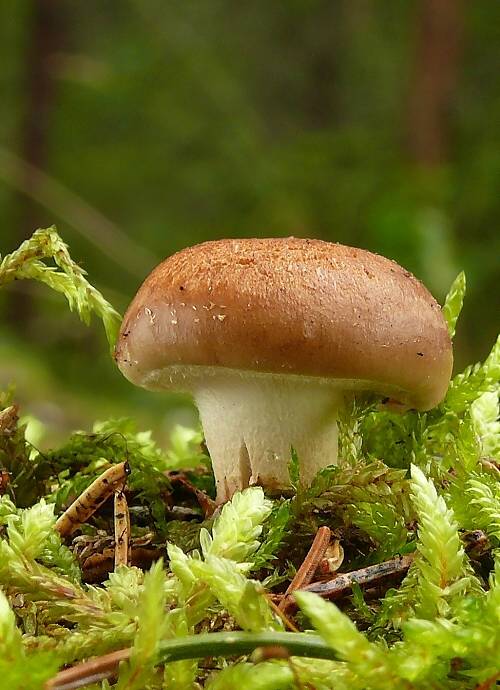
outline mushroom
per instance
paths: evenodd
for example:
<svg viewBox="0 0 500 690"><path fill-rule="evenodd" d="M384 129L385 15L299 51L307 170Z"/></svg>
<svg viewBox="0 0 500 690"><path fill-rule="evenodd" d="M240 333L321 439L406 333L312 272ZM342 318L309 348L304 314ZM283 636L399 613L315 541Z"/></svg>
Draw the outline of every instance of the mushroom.
<svg viewBox="0 0 500 690"><path fill-rule="evenodd" d="M313 239L282 238L278 239L229 239L203 243L183 250L166 259L145 280L124 317L115 352L118 367L131 382L151 390L172 389L191 393L198 408L217 483L217 502L224 502L236 491L254 483L275 491L289 487L288 464L292 445L299 457L301 481L308 485L319 469L337 462L337 415L346 391L371 390L414 409L427 410L439 403L445 395L452 370L452 349L447 327L438 303L414 276L392 261L367 251Z"/></svg>

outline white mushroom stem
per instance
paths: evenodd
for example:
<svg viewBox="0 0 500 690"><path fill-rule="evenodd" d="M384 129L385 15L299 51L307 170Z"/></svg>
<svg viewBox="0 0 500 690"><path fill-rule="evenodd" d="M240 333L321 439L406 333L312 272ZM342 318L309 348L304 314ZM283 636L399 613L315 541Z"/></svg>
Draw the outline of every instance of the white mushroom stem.
<svg viewBox="0 0 500 690"><path fill-rule="evenodd" d="M292 445L298 453L301 482L309 484L319 469L337 462L338 435L337 430L337 410L342 401L341 391L330 382L293 376L233 372L228 376L227 371L215 374L196 386L194 394L212 461L217 487L217 502L225 502L236 491L255 483L271 489L282 489L290 486L288 467Z"/></svg>

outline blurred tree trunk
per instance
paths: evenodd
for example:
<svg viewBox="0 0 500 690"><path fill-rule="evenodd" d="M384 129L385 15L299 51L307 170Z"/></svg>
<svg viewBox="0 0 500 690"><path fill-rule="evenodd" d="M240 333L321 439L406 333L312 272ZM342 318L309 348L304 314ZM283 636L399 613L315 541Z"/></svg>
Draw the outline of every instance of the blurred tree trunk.
<svg viewBox="0 0 500 690"><path fill-rule="evenodd" d="M335 49L331 45L317 47L311 59L310 70L310 76L305 104L306 114L311 127L321 129L328 127L336 118L337 96L336 86L337 72Z"/></svg>
<svg viewBox="0 0 500 690"><path fill-rule="evenodd" d="M414 181L418 185L421 208L416 212L415 227L420 240L421 270L424 280L435 294L443 296L458 270L452 224L446 209L446 199L448 180L445 167L452 155L452 111L455 92L460 72L463 31L463 0L420 0L417 6L417 31L408 107L407 134L408 150L411 162L417 175ZM461 334L460 350L465 361L469 360L470 345L465 332Z"/></svg>
<svg viewBox="0 0 500 690"><path fill-rule="evenodd" d="M342 31L341 27L346 10L344 0L329 0L318 5L317 12L311 12L310 25L304 27L309 40L309 54L308 77L304 105L307 124L314 129L324 129L339 121L338 75L339 57L340 52L339 47ZM297 31L300 33L300 24Z"/></svg>
<svg viewBox="0 0 500 690"><path fill-rule="evenodd" d="M462 11L461 0L421 0L418 7L416 48L410 90L408 120L408 144L410 155L417 165L425 167L437 167L448 159L450 132L449 114L460 61L462 29Z"/></svg>
<svg viewBox="0 0 500 690"><path fill-rule="evenodd" d="M54 76L53 61L54 55L61 50L64 32L63 27L63 8L60 0L32 0L31 25L27 32L24 65L24 115L18 136L18 151L23 160L39 169L45 169L48 155L50 126L55 104L57 82ZM24 174L23 186L24 193L14 193L14 231L12 235L12 250L44 222L44 214L33 199L32 194L37 184L37 178L31 175L28 167ZM31 297L28 288L28 292L12 292L7 306L7 319L16 329L26 333L32 313Z"/></svg>

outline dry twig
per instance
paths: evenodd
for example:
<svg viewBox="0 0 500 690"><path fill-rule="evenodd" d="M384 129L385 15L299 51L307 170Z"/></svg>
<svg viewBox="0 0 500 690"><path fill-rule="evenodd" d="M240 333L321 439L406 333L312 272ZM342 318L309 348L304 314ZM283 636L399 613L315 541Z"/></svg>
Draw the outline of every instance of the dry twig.
<svg viewBox="0 0 500 690"><path fill-rule="evenodd" d="M323 558L330 542L331 534L330 528L323 526L318 529L309 551L304 560L287 589L284 596L279 605L280 611L285 611L292 600L291 596L294 591L305 587L310 583L320 562Z"/></svg>
<svg viewBox="0 0 500 690"><path fill-rule="evenodd" d="M357 583L359 586L376 585L379 581L392 576L403 575L407 572L414 558L414 554L410 554L344 574L339 574L334 578L326 582L316 582L302 587L303 590L313 592L327 599L338 599L350 593L353 583Z"/></svg>
<svg viewBox="0 0 500 690"><path fill-rule="evenodd" d="M332 660L338 660L338 654L318 636L305 633L269 632L254 633L239 631L222 631L224 632L204 633L185 637L169 639L161 642L158 650L157 663L162 665L187 659L205 659L209 657L237 657L250 655L257 649L270 646L277 650L284 647L291 656L296 656ZM59 673L45 685L45 690L73 690L114 675L121 661L127 660L132 652L130 648L105 655L88 662L81 663L71 669Z"/></svg>
<svg viewBox="0 0 500 690"><path fill-rule="evenodd" d="M348 573L339 574L325 582L315 582L311 584L304 584L299 588L314 592L325 598L332 599L338 599L348 595L352 589L352 584L356 583L362 587L376 586L382 581L391 577L403 576L408 570L414 559L415 553L399 557L377 564L373 565ZM481 550L489 545L486 535L479 529L462 534L462 539L467 553L481 553Z"/></svg>
<svg viewBox="0 0 500 690"><path fill-rule="evenodd" d="M130 565L130 517L125 493L122 489L114 493L114 529L115 539L114 566L115 570L120 565Z"/></svg>
<svg viewBox="0 0 500 690"><path fill-rule="evenodd" d="M59 672L54 678L47 682L45 686L46 690L75 690L91 683L98 683L115 675L121 662L129 659L132 651L129 647L104 655Z"/></svg>
<svg viewBox="0 0 500 690"><path fill-rule="evenodd" d="M293 632L299 632L299 629L295 625L288 617L282 609L274 602L272 597L267 593L264 594L269 604L278 617L282 620L286 627Z"/></svg>
<svg viewBox="0 0 500 690"><path fill-rule="evenodd" d="M168 472L167 475L172 485L178 484L194 495L206 518L208 518L212 516L217 508L217 503L212 499L203 491L199 489L191 482L187 479L183 473L173 472Z"/></svg>
<svg viewBox="0 0 500 690"><path fill-rule="evenodd" d="M63 537L69 535L89 518L117 489L122 487L130 470L129 466L127 462L122 462L109 468L94 481L68 508L59 518L56 523L56 528Z"/></svg>

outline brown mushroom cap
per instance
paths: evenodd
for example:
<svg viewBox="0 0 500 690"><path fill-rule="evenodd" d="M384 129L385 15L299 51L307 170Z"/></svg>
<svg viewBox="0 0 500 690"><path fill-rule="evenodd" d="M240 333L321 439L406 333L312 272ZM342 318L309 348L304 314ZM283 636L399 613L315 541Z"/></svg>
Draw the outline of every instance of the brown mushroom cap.
<svg viewBox="0 0 500 690"><path fill-rule="evenodd" d="M125 315L117 344L116 359L123 374L133 382L148 388L166 387L169 380L176 389L187 376L185 388L189 389L189 379L199 367L345 380L346 387L373 389L418 409L430 409L444 398L450 378L453 358L449 334L439 306L427 289L411 274L392 261L364 250L312 239L283 238L224 240L209 242L185 249L163 261L143 283Z"/></svg>

